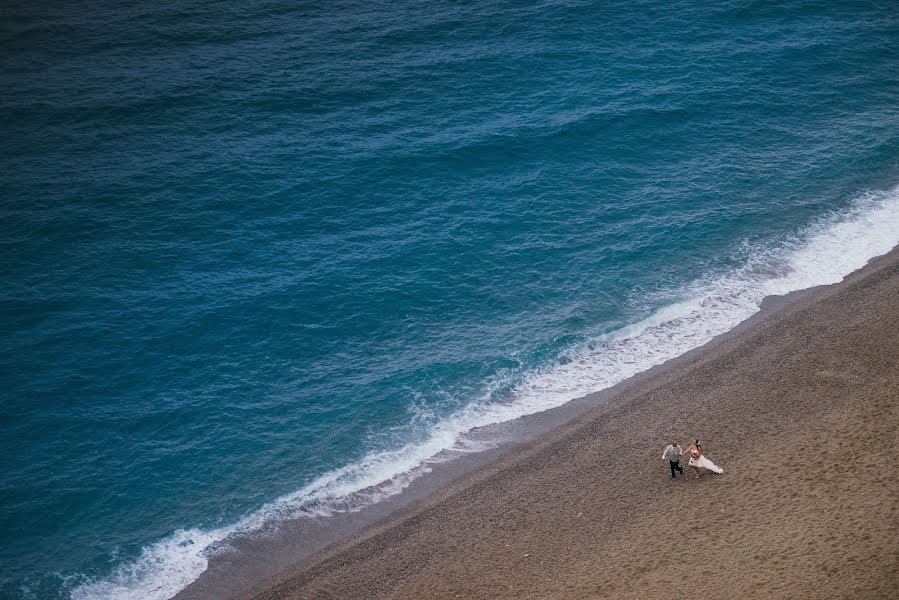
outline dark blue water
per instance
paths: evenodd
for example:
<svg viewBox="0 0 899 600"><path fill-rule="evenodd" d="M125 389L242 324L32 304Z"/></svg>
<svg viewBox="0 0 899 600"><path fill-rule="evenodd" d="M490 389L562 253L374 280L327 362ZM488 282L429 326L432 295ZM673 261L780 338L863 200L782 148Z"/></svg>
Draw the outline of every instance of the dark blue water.
<svg viewBox="0 0 899 600"><path fill-rule="evenodd" d="M32 598L167 598L195 579L229 540L275 526L279 520L350 510L397 492L431 462L465 449L470 429L556 406L693 348L755 312L763 296L835 281L899 241L899 13L894 2L493 2L272 2L93 2L5 5L0 21L2 52L0 387L3 467L0 478L0 596Z"/></svg>

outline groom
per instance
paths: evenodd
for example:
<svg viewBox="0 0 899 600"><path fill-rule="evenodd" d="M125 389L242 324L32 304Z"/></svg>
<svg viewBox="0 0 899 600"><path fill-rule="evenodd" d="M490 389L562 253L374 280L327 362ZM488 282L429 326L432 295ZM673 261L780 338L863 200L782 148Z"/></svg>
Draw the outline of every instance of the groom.
<svg viewBox="0 0 899 600"><path fill-rule="evenodd" d="M675 471L683 474L683 469L679 464L679 460L682 454L682 450L678 443L673 441L672 443L667 446L664 450L662 458L669 461L671 472L671 477L675 478Z"/></svg>

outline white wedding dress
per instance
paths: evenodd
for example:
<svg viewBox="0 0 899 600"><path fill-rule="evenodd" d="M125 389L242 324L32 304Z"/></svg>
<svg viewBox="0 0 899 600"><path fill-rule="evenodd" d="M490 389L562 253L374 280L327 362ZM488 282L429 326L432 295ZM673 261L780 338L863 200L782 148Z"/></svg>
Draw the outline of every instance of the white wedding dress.
<svg viewBox="0 0 899 600"><path fill-rule="evenodd" d="M692 456L689 458L688 465L702 468L713 472L719 474L723 473L723 469L718 466L703 455L697 459Z"/></svg>

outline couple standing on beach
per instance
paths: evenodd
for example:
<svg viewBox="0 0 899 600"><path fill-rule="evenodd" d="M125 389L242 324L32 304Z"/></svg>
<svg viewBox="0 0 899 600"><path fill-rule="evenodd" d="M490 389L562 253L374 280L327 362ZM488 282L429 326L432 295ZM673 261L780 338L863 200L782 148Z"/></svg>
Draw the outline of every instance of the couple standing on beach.
<svg viewBox="0 0 899 600"><path fill-rule="evenodd" d="M668 459L671 470L671 477L674 478L676 472L683 474L683 469L679 464L682 456L689 455L688 465L693 471L695 479L701 476L703 470L709 470L718 474L723 473L723 470L706 457L704 455L702 447L698 439L694 439L686 451L682 450L680 446L676 441L672 441L665 449L662 456L663 460Z"/></svg>

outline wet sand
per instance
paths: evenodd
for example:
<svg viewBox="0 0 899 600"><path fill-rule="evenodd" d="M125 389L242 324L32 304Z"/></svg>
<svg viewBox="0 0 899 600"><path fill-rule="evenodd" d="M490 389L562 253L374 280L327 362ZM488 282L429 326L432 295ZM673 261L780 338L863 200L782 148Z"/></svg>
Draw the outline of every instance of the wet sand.
<svg viewBox="0 0 899 600"><path fill-rule="evenodd" d="M466 475L384 521L289 568L241 597L257 599L313 598L895 598L899 587L899 250L895 250L834 286L818 289L665 368L631 383L620 393L569 422ZM660 452L672 437L685 445L693 435L701 439L707 455L726 470L724 474L672 478Z"/></svg>

